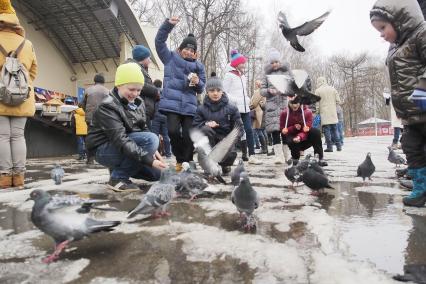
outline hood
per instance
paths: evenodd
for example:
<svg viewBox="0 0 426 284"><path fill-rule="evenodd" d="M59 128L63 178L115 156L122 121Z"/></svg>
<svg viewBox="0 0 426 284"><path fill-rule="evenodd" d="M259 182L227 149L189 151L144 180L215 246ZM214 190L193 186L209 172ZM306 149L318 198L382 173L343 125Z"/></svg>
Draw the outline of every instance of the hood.
<svg viewBox="0 0 426 284"><path fill-rule="evenodd" d="M230 65L230 63L228 63L225 68L225 72L237 71L235 68Z"/></svg>
<svg viewBox="0 0 426 284"><path fill-rule="evenodd" d="M316 82L317 84L317 88L321 87L322 86L327 84L327 81L325 77L318 77Z"/></svg>
<svg viewBox="0 0 426 284"><path fill-rule="evenodd" d="M397 33L397 43L399 44L403 43L418 26L424 22L424 17L417 1L415 0L377 0L370 12L370 18L375 15L383 17L391 22L395 29Z"/></svg>
<svg viewBox="0 0 426 284"><path fill-rule="evenodd" d="M1 14L0 15L0 30L4 31L8 31L16 33L24 37L25 37L25 32L24 28L20 25L19 19L17 18L16 14L9 14L3 13Z"/></svg>
<svg viewBox="0 0 426 284"><path fill-rule="evenodd" d="M276 70L273 70L271 64L266 64L264 68L264 71L266 75L270 75L271 73L279 71L283 72L287 72L290 71L288 64L281 62L281 66Z"/></svg>
<svg viewBox="0 0 426 284"><path fill-rule="evenodd" d="M204 99L204 105L208 108L214 112L217 111L230 102L225 92L222 96L221 98L218 102L214 102L210 100L210 99L207 95Z"/></svg>

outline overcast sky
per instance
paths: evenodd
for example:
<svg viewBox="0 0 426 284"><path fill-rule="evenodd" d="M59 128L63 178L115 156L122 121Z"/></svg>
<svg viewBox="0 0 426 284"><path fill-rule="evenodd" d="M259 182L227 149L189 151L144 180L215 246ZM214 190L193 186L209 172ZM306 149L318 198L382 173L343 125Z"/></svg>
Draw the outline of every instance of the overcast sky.
<svg viewBox="0 0 426 284"><path fill-rule="evenodd" d="M358 53L363 51L367 51L374 55L385 57L388 49L388 43L383 40L375 29L370 25L369 12L376 0L244 0L248 2L248 8L252 11L259 11L265 17L265 28L277 27L276 15L280 10L286 13L290 26L297 26L308 20L315 18L319 16L329 9L332 9L332 12L326 21L311 35L313 42L320 52L326 55L330 55L338 53Z"/></svg>

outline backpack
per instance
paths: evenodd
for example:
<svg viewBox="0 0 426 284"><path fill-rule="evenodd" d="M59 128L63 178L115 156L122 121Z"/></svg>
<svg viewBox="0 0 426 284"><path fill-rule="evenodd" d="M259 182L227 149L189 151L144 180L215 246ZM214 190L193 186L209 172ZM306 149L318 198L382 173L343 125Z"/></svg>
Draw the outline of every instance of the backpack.
<svg viewBox="0 0 426 284"><path fill-rule="evenodd" d="M29 83L28 72L24 65L19 61L18 56L24 45L26 40L24 39L15 51L13 51L8 54L4 48L0 44L0 51L5 57L5 61L0 73L0 102L6 105L11 106L17 106L21 104L29 98L30 90Z"/></svg>

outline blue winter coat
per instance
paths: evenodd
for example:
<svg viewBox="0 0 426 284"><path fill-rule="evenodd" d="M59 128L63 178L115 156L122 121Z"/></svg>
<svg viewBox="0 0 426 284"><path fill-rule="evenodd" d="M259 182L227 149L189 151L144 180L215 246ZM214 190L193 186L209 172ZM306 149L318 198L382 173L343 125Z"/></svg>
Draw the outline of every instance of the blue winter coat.
<svg viewBox="0 0 426 284"><path fill-rule="evenodd" d="M225 137L233 129L235 125L240 125L242 128L242 122L240 114L237 107L234 105L229 103L229 100L226 94L224 93L221 99L217 102L212 102L207 95L204 99L204 103L198 107L193 121L193 126L200 128L204 127L206 122L210 121L214 121L220 125L213 129L219 137Z"/></svg>
<svg viewBox="0 0 426 284"><path fill-rule="evenodd" d="M160 27L156 36L155 43L157 53L164 65L164 75L163 98L160 99L159 110L164 113L169 112L185 115L194 116L197 108L197 99L196 95L203 92L206 80L204 65L200 62L196 60L184 60L178 52L169 50L166 43L169 34L174 27L174 25L170 24L167 19ZM191 73L196 73L200 80L198 85L191 87L190 88L188 76Z"/></svg>

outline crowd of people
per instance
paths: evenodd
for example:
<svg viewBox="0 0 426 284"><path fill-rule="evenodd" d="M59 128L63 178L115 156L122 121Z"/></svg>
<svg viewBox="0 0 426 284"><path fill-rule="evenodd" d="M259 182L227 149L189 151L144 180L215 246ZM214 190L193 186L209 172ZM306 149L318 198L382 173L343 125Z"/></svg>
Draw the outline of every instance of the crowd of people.
<svg viewBox="0 0 426 284"><path fill-rule="evenodd" d="M182 163L192 161L194 157L194 147L189 134L192 128L197 127L206 135L213 147L237 125L244 129L240 140L221 163L223 174L229 173L237 155L237 147L241 150L243 160L251 164L262 164L257 155L274 155L274 164L284 164L291 159L298 160L305 150L311 147L318 156L320 166L327 166L323 152L343 151L344 130L342 102L336 89L327 83L327 77L316 78L315 95L321 98L319 102L311 106L301 104L298 93L281 93L269 79L268 75L282 75L293 76L291 69L278 50L272 49L267 53L263 77L257 80L254 94L250 95L245 74L247 58L237 50L230 51L230 60L223 73L223 80L214 73L207 77L203 63L198 59L197 40L193 33L187 35L176 50L170 50L166 43L169 35L180 21L179 17L170 17L161 24L155 39L155 50L164 65L164 80L152 80L148 71L152 51L140 44L133 47L132 56L117 68L113 89L109 90L104 86L105 78L100 74L95 76L93 86L87 88L84 100L75 113L75 123L79 144L79 159L87 159L88 164L96 161L110 170L109 186L116 191L132 190L140 188L131 181L131 177L152 181L159 179L161 170L167 167L165 160L173 154L176 158L175 171L182 171ZM391 94L389 98L395 111L394 115L403 124L402 148L407 157L409 172L414 184L412 193L404 199L404 204L409 205L426 202L426 155L423 148L426 142L426 114L425 105L426 83L426 25L421 10L415 0L400 2L385 0L376 2L370 14L372 24L391 45L387 61L390 76ZM22 104L13 107L0 101L0 184L2 188L23 187L26 155L24 133L26 118L35 114L33 90ZM0 52L0 66L4 65L9 52L17 50L17 56L28 71L31 84L37 73L37 64L31 42L25 38L23 30L10 3L0 9ZM206 96L200 104L197 96L205 92ZM393 147L399 145L396 132ZM322 132L325 138L326 149L323 149ZM309 77L308 89L312 91Z"/></svg>

